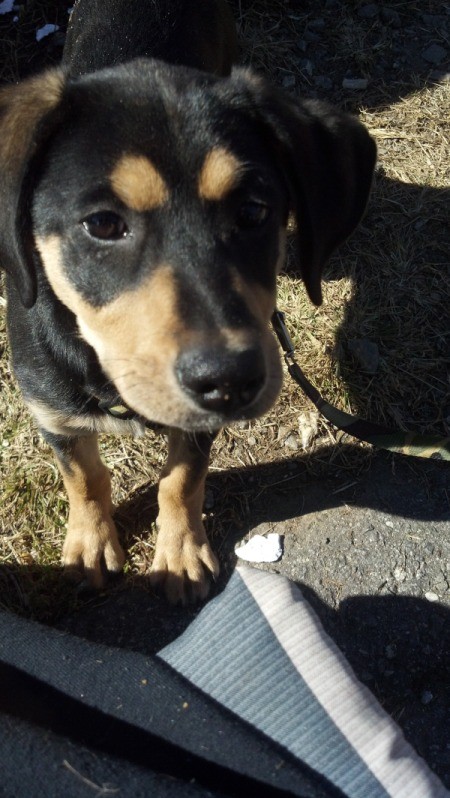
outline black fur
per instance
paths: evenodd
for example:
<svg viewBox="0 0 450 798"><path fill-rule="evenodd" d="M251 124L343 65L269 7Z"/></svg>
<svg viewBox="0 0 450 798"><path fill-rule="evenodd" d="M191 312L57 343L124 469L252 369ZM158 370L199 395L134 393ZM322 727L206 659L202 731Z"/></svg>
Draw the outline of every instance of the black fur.
<svg viewBox="0 0 450 798"><path fill-rule="evenodd" d="M83 338L75 315L52 289L36 247L37 240L58 237L66 279L80 299L98 310L146 283L162 264L169 264L177 293L176 312L184 328L203 343L186 357L181 351L175 376L190 403L193 393L187 375L194 368L206 402L177 424L176 417L148 410L147 419L193 431L215 430L232 419L253 417L265 411L275 398L276 390L247 401L256 384L279 380L264 364L262 338L267 335L244 291L236 287L242 283L262 296L273 296L281 257L280 233L292 211L296 217L300 268L311 301L321 303L320 279L323 265L333 250L351 233L365 211L375 160L375 145L365 129L354 119L318 102L300 101L279 92L246 70L230 69L236 46L234 31L225 2L217 0L78 0L72 14L61 73L0 92L0 159L0 261L8 273L8 324L15 371L26 400L77 420L79 431L104 415L99 405L117 397L117 388L100 363L100 354ZM124 205L107 180L119 159L127 152L149 158L168 188L168 200L152 210L138 211ZM199 197L199 175L209 153L218 147L244 166L236 186L218 202ZM100 241L87 234L84 220L101 210L119 215L130 234L115 241ZM225 390L216 402L208 384L215 379L233 383L233 370L246 372L252 359L262 363L231 400ZM251 340L245 354L214 344L225 330L244 331ZM69 437L47 430L47 437L59 453L70 450ZM268 211L261 223L253 224L251 217L262 206Z"/></svg>

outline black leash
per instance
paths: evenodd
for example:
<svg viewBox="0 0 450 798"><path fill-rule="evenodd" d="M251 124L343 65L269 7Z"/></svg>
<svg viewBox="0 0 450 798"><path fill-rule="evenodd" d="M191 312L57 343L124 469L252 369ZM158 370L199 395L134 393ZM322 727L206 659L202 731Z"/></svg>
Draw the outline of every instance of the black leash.
<svg viewBox="0 0 450 798"><path fill-rule="evenodd" d="M450 460L450 438L431 435L423 435L413 432L401 432L379 424L365 420L342 411L327 402L305 376L295 358L295 350L284 320L285 314L277 310L272 315L272 324L284 353L284 357L289 373L324 417L340 430L372 445L398 453L413 456L438 460Z"/></svg>

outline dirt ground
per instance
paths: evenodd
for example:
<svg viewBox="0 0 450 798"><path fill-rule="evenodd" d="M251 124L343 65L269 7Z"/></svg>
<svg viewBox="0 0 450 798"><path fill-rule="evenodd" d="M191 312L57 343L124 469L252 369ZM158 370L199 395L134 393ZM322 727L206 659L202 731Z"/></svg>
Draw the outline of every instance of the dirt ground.
<svg viewBox="0 0 450 798"><path fill-rule="evenodd" d="M208 482L206 512L221 520L222 533L215 543L225 569L219 590L236 561L233 552L236 541L255 533L277 532L283 536L284 552L280 561L267 567L296 581L313 604L328 632L345 652L357 674L402 727L406 736L450 789L450 481L448 463L405 458L382 453L370 458L352 443L317 447L303 454L286 440L285 457L272 463L213 471ZM266 70L277 83L310 96L320 96L347 108L383 106L445 80L448 73L450 5L440 2L386 3L296 2L242 2L233 3L240 19L241 43L247 61ZM149 592L144 578L135 577L131 585L119 583L103 594L82 600L74 611L55 621L58 627L100 642L152 653L180 634L198 610L173 608ZM18 34L18 44L29 56L26 67L18 65L20 75L60 56L67 3L59 3L59 31L43 40L37 57L32 32ZM154 505L154 487L135 494L121 509L119 518L139 518L143 509ZM345 30L336 22L351 13L360 37L360 48L345 49ZM348 88L352 80L362 80L362 89ZM421 191L418 185L409 197L412 205ZM39 4L28 4L36 7L36 27L44 22L39 17ZM11 77L17 77L17 68L9 57ZM17 577L3 572L2 585ZM445 199L439 190L437 203ZM293 70L293 52L298 63Z"/></svg>

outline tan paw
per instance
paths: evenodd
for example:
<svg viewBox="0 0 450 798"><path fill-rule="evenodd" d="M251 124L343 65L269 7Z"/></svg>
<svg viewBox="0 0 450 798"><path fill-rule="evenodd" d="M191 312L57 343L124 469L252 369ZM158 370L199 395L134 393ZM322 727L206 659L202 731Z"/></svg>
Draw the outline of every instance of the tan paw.
<svg viewBox="0 0 450 798"><path fill-rule="evenodd" d="M205 599L209 592L211 578L216 579L220 570L219 563L208 542L204 533L195 536L190 532L174 534L159 534L156 546L155 555L151 570L150 581L153 587L164 592L170 603L175 604L184 604Z"/></svg>
<svg viewBox="0 0 450 798"><path fill-rule="evenodd" d="M90 587L98 589L104 585L104 565L108 573L117 573L121 571L125 560L125 555L119 543L116 528L112 519L103 520L93 526L72 526L69 521L68 532L63 546L62 561L67 576L77 581L85 580Z"/></svg>

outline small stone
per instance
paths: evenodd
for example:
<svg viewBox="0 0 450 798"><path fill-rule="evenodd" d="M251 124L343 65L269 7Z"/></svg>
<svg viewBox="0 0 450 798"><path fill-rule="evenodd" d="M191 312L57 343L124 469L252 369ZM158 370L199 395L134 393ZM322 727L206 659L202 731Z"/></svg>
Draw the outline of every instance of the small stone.
<svg viewBox="0 0 450 798"><path fill-rule="evenodd" d="M4 1L0 3L0 15L7 14L11 12L14 8L14 0L2 0Z"/></svg>
<svg viewBox="0 0 450 798"><path fill-rule="evenodd" d="M425 690L422 692L421 699L421 703L425 705L429 704L433 699L433 695L430 690Z"/></svg>
<svg viewBox="0 0 450 798"><path fill-rule="evenodd" d="M447 56L447 50L440 45L434 43L427 48L422 52L422 58L429 63L438 66Z"/></svg>
<svg viewBox="0 0 450 798"><path fill-rule="evenodd" d="M50 35L55 33L59 30L59 26L55 24L47 24L36 30L35 39L39 42L44 38Z"/></svg>
<svg viewBox="0 0 450 798"><path fill-rule="evenodd" d="M385 521L385 526L387 526L389 528L394 528L394 523L392 521L388 520Z"/></svg>
<svg viewBox="0 0 450 798"><path fill-rule="evenodd" d="M342 86L344 89L355 90L363 90L367 88L368 84L368 80L364 78L344 78L342 82Z"/></svg>
<svg viewBox="0 0 450 798"><path fill-rule="evenodd" d="M358 16L365 19L372 19L379 14L379 7L376 3L372 3L361 7L358 12Z"/></svg>
<svg viewBox="0 0 450 798"><path fill-rule="evenodd" d="M393 575L396 581L401 583L405 581L407 575L405 569L404 569L400 567L396 567L393 572Z"/></svg>
<svg viewBox="0 0 450 798"><path fill-rule="evenodd" d="M430 602L435 602L439 601L439 595L432 591L429 591L425 593L425 599Z"/></svg>

